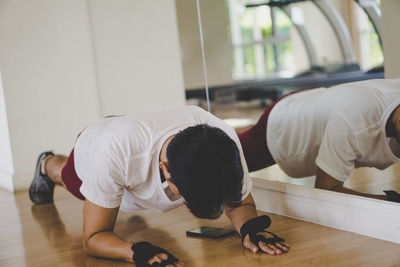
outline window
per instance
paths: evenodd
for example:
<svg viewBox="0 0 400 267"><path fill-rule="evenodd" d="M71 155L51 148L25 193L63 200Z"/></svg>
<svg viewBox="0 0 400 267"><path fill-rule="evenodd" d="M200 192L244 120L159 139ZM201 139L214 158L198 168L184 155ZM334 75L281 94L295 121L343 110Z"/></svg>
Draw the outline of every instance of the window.
<svg viewBox="0 0 400 267"><path fill-rule="evenodd" d="M276 75L285 76L294 74L290 70L293 63L291 49L292 51L292 44L290 36L291 27L291 23L288 17L279 9L270 7L266 5L258 5L253 1L229 0L231 35L233 46L233 77L236 79L255 78Z"/></svg>
<svg viewBox="0 0 400 267"><path fill-rule="evenodd" d="M291 77L312 69L317 69L327 72L341 70L351 71L360 69L364 71L383 65L383 54L379 36L367 14L365 6L375 6L376 15L380 16L379 2L372 0L356 1L340 0L321 1L317 3L313 1L301 1L280 7L276 6L269 6L265 1L247 0L226 0L229 9L230 29L233 53L233 66L232 75L234 79L274 78L283 77ZM351 34L349 42L346 38L347 33ZM340 68L345 65L351 68ZM364 9L360 7L364 1Z"/></svg>

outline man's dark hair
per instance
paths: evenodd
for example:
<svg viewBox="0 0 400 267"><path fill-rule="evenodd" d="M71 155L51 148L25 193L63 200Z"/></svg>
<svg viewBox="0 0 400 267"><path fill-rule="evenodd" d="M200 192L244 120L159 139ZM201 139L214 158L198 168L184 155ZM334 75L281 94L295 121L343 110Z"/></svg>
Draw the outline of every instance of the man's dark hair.
<svg viewBox="0 0 400 267"><path fill-rule="evenodd" d="M243 179L243 171L241 163L239 151L236 144L225 132L218 128L205 124L195 126L186 128L175 136L167 147L167 156L171 180L177 187L180 193L183 197L187 206L195 217L213 219L218 218L223 212L223 203L235 208L241 204Z"/></svg>

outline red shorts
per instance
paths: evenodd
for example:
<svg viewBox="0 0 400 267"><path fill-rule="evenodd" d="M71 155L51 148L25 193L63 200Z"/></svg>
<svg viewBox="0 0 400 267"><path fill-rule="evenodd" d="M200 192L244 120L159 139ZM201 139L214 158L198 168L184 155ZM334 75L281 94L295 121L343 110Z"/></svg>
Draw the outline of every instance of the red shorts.
<svg viewBox="0 0 400 267"><path fill-rule="evenodd" d="M276 164L268 148L266 140L266 134L268 118L271 111L276 104L285 97L300 91L296 91L285 95L276 101L266 109L259 119L257 123L252 127L244 132L238 135L240 140L244 155L248 168L250 172L262 169L269 166Z"/></svg>
<svg viewBox="0 0 400 267"><path fill-rule="evenodd" d="M82 182L80 178L78 176L75 170L74 161L74 149L73 149L70 154L69 156L66 164L62 170L62 180L67 190L73 194L73 195L82 200L85 200L85 197L81 194L80 189Z"/></svg>

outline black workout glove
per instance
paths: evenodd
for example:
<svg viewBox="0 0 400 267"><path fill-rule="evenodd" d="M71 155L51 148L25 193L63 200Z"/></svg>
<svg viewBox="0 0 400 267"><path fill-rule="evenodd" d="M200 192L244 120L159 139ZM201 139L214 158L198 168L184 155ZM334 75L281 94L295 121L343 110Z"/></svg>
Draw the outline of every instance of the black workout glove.
<svg viewBox="0 0 400 267"><path fill-rule="evenodd" d="M383 192L386 194L387 198L386 200L394 202L396 202L400 203L400 194L397 192L393 190L384 190Z"/></svg>
<svg viewBox="0 0 400 267"><path fill-rule="evenodd" d="M271 223L271 221L269 217L265 215L261 215L263 216L256 217L249 220L241 226L240 233L242 237L242 245L247 234L249 235L250 241L259 247L259 241L265 242L267 244L274 244L278 242L284 242L284 239L279 237L273 233L264 230L269 227ZM258 233L262 233L260 232L266 232L272 235L274 237L272 238L268 238Z"/></svg>
<svg viewBox="0 0 400 267"><path fill-rule="evenodd" d="M136 264L137 267L159 267L166 266L169 264L173 264L174 262L178 262L179 260L167 251L159 247L155 246L154 246L148 242L136 242L131 248L134 253L133 256L133 260ZM154 262L151 266L148 262L150 259L158 254L162 254L162 253L166 254L169 258L166 260L162 260L161 263L157 262Z"/></svg>

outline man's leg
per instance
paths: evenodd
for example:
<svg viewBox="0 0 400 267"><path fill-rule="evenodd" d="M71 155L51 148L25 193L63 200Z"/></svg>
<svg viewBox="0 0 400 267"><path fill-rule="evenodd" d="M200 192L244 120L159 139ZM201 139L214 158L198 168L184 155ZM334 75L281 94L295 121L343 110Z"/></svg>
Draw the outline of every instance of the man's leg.
<svg viewBox="0 0 400 267"><path fill-rule="evenodd" d="M268 117L272 107L267 108L259 119L256 125L253 126L238 134L239 139L241 144L248 168L250 172L262 169L275 163L268 149L266 141L266 130Z"/></svg>
<svg viewBox="0 0 400 267"><path fill-rule="evenodd" d="M240 140L245 158L250 172L259 170L275 164L275 161L272 156L269 150L266 140L267 124L269 115L272 110L276 104L284 98L290 95L298 93L300 91L296 91L285 95L273 103L268 107L266 109L260 117L257 123L253 126L238 130L237 133Z"/></svg>
<svg viewBox="0 0 400 267"><path fill-rule="evenodd" d="M260 117L258 121L254 126L243 129L238 135L239 139L241 143L244 155L250 172L259 170L275 164L275 162L269 150L267 145L266 138L267 124L269 115L275 104L279 102L283 97L282 97L267 108Z"/></svg>
<svg viewBox="0 0 400 267"><path fill-rule="evenodd" d="M74 151L73 149L69 157L62 155L55 155L51 152L45 152L39 155L33 180L29 190L29 195L32 202L38 205L42 204L53 203L54 184L60 184L76 197L82 200L86 199L80 192L80 187L82 183L75 170L74 157Z"/></svg>
<svg viewBox="0 0 400 267"><path fill-rule="evenodd" d="M49 155L43 159L41 165L41 173L49 178L56 183L65 186L62 180L62 170L66 164L68 159L68 157L64 155Z"/></svg>

